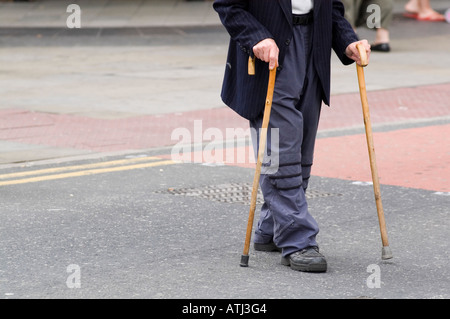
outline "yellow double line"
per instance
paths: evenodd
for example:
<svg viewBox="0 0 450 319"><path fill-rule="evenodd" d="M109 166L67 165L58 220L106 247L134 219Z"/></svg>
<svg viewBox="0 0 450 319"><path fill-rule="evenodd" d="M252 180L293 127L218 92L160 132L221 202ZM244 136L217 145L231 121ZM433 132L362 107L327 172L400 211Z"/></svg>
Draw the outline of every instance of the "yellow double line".
<svg viewBox="0 0 450 319"><path fill-rule="evenodd" d="M0 186L4 186L21 184L37 182L60 179L106 173L124 171L159 166L175 164L176 162L169 160L165 160L161 158L148 156L149 157L140 157L96 163L52 168L36 170L32 171L18 172L0 175Z"/></svg>

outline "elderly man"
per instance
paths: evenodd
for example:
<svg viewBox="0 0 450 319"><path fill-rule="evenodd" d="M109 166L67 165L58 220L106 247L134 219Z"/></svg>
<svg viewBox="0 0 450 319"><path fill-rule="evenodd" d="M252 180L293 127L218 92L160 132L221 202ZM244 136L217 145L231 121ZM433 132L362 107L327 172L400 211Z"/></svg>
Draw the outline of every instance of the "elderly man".
<svg viewBox="0 0 450 319"><path fill-rule="evenodd" d="M260 217L254 238L254 249L263 251L282 250L281 262L295 270L317 272L327 271L327 261L319 251L316 236L319 230L318 224L309 212L305 194L313 160L314 146L322 101L329 106L330 94L330 62L332 48L344 65L360 61L356 44L363 43L369 56L370 46L366 40L359 41L349 22L344 17L344 8L340 0L216 0L213 6L231 37L221 97L224 103L250 122L250 126L257 132L261 126L270 69L277 68L277 76L268 131L268 152L278 157L277 170L261 174L260 183L265 202L260 213ZM252 76L247 73L248 56L256 57L256 74ZM279 138L275 146L270 143L273 129L277 130ZM258 135L253 141L256 150Z"/></svg>

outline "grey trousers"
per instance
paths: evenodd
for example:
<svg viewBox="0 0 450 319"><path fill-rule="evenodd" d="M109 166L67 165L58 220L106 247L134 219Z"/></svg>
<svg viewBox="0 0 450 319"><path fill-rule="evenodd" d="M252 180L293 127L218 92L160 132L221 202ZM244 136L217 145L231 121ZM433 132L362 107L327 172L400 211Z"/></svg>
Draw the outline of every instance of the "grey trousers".
<svg viewBox="0 0 450 319"><path fill-rule="evenodd" d="M261 208L260 217L254 236L254 243L267 243L273 240L278 247L282 248L282 255L285 256L309 246L316 246L316 236L319 231L318 224L309 212L305 195L313 161L313 154L322 101L322 90L313 63L311 54L312 34L312 26L294 26L294 35L286 54L282 71L278 71L275 87L267 138L267 157L270 161L264 161L260 182L260 186L265 202ZM252 138L254 149L258 150L259 130L262 124L262 117L250 121L251 131L256 132ZM278 139L272 136L278 132Z"/></svg>

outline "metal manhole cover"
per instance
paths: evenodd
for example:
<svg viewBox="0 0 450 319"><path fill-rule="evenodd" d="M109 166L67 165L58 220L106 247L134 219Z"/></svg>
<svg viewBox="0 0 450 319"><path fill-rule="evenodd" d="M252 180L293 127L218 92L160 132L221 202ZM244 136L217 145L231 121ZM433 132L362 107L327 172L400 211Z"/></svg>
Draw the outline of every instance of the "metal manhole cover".
<svg viewBox="0 0 450 319"><path fill-rule="evenodd" d="M224 184L207 186L196 188L172 188L162 191L157 191L157 193L169 193L167 194L197 197L224 203L234 203L249 204L251 200L252 185L248 183L230 183L228 184ZM329 193L308 189L306 196L307 199L331 196L340 196L340 194ZM263 204L263 197L260 189L258 189L257 204Z"/></svg>

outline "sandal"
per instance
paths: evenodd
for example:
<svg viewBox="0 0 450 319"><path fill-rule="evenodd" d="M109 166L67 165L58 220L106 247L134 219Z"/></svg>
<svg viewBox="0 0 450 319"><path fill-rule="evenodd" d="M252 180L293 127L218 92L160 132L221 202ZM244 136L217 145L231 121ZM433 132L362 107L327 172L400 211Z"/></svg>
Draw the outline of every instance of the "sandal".
<svg viewBox="0 0 450 319"><path fill-rule="evenodd" d="M407 11L406 10L403 14L404 17L418 20L419 21L430 21L434 22L445 21L445 17L437 12L432 12L425 16L419 16L419 14L415 12Z"/></svg>
<svg viewBox="0 0 450 319"><path fill-rule="evenodd" d="M431 22L445 21L445 17L442 15L436 12L437 13L430 13L430 14L423 17L417 16L417 20L422 21L433 21Z"/></svg>

